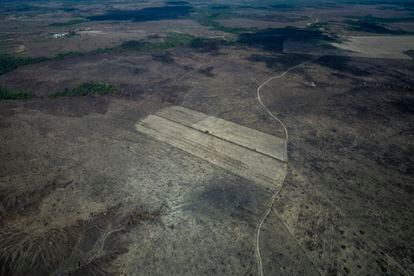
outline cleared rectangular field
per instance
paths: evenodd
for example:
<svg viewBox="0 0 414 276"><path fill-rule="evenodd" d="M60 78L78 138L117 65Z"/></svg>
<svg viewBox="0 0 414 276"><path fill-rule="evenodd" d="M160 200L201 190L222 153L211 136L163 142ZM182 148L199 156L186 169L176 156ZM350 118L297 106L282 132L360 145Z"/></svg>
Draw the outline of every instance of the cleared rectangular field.
<svg viewBox="0 0 414 276"><path fill-rule="evenodd" d="M215 117L210 116L192 125L193 128L206 132L216 137L221 138L239 145L283 161L286 161L285 150L285 144L283 139L249 128Z"/></svg>
<svg viewBox="0 0 414 276"><path fill-rule="evenodd" d="M156 115L160 117L179 123L186 126L191 126L196 123L208 117L206 114L199 112L186 108L179 106L174 106L166 108L165 108L157 112Z"/></svg>
<svg viewBox="0 0 414 276"><path fill-rule="evenodd" d="M287 164L284 162L272 157L239 145L231 141L217 137L208 133L157 115L150 115L136 124L136 129L141 132L155 138L210 162L224 169L253 181L264 188L273 190L280 188L286 173ZM189 122L188 117L184 121ZM165 109L161 114L165 114Z"/></svg>
<svg viewBox="0 0 414 276"><path fill-rule="evenodd" d="M286 147L285 140L256 130L218 118L213 116L209 116L203 113L178 106L174 106L163 109L155 114L156 115L209 134L216 137L261 153L280 160L282 161L286 161Z"/></svg>
<svg viewBox="0 0 414 276"><path fill-rule="evenodd" d="M344 42L340 43L334 43L333 45L343 50L348 51L350 56L356 56L373 58L396 59L412 59L407 55L403 52L410 50L414 50L414 36L394 36L352 36L347 38Z"/></svg>

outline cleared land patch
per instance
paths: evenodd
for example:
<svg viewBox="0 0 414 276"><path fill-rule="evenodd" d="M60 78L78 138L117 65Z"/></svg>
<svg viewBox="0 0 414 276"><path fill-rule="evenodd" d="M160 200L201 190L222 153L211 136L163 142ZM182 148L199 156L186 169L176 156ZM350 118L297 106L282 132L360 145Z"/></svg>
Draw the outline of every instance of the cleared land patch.
<svg viewBox="0 0 414 276"><path fill-rule="evenodd" d="M343 50L349 51L349 54L352 56L375 58L396 59L410 59L412 58L405 54L406 51L414 49L414 36L352 36L345 41L341 43L333 43L333 45Z"/></svg>
<svg viewBox="0 0 414 276"><path fill-rule="evenodd" d="M285 143L283 139L246 127L218 118L211 116L193 125L194 128L211 134L215 136L232 142L245 147L250 148L256 151L282 161L286 161L286 157L284 149L285 147Z"/></svg>
<svg viewBox="0 0 414 276"><path fill-rule="evenodd" d="M286 158L286 149L284 140L279 138L208 115L180 107L173 107L162 110L154 115L150 115L136 124L137 130L183 150L252 181L267 189L279 188L285 175L287 166L285 162Z"/></svg>

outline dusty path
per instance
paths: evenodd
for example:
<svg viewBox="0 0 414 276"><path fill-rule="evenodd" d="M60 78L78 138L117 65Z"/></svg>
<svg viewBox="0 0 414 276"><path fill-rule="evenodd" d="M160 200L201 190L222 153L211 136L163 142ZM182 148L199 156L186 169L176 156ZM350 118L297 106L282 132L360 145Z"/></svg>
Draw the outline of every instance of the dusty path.
<svg viewBox="0 0 414 276"><path fill-rule="evenodd" d="M269 78L261 84L258 87L256 91L256 97L259 103L268 114L274 119L283 127L285 139L285 152L286 154L285 159L288 164L287 148L288 142L288 132L286 127L282 120L272 113L264 103L261 99L261 90L274 79L281 79L290 72L302 66L313 62L321 57L321 55L310 60L296 65L288 69L279 75L273 76ZM273 206L274 202L276 198L279 194L282 189L284 184L284 180L283 179L282 186L273 193L270 199L262 218L258 224L256 229L255 238L255 251L256 259L258 267L258 275L263 276L263 268L261 256L260 251L260 246L259 242L261 229L263 225Z"/></svg>

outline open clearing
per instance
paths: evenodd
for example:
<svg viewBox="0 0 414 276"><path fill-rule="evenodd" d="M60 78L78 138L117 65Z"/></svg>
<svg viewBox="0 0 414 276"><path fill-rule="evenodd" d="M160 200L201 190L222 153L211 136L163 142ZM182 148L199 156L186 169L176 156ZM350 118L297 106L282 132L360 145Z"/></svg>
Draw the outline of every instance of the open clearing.
<svg viewBox="0 0 414 276"><path fill-rule="evenodd" d="M334 43L333 45L345 51L349 51L349 55L354 56L373 58L396 59L410 59L412 58L403 52L414 49L414 36L351 36L342 43Z"/></svg>
<svg viewBox="0 0 414 276"><path fill-rule="evenodd" d="M211 116L180 107L174 107L160 111L160 115L150 115L136 125L137 130L208 161L220 167L253 181L267 189L272 190L280 187L286 174L287 164L285 163L286 159L286 149L284 140L276 137Z"/></svg>

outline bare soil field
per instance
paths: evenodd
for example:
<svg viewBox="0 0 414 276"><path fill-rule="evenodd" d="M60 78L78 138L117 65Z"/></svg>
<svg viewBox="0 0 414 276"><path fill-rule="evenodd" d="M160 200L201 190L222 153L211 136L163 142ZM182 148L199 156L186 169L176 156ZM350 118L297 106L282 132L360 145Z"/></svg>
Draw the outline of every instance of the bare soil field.
<svg viewBox="0 0 414 276"><path fill-rule="evenodd" d="M137 130L154 138L169 144L214 164L226 170L257 183L260 187L271 191L280 189L286 174L286 143L282 139L211 116L195 111L177 106L163 110L147 117L135 124ZM185 120L182 120L184 110Z"/></svg>

